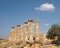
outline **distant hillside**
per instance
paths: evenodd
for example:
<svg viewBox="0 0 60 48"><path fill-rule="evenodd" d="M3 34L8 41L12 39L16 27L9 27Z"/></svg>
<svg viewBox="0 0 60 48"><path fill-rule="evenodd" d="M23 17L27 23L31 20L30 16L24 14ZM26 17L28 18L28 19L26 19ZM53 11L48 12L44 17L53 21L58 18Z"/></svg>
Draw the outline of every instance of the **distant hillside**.
<svg viewBox="0 0 60 48"><path fill-rule="evenodd" d="M0 39L0 40L4 40L5 39Z"/></svg>

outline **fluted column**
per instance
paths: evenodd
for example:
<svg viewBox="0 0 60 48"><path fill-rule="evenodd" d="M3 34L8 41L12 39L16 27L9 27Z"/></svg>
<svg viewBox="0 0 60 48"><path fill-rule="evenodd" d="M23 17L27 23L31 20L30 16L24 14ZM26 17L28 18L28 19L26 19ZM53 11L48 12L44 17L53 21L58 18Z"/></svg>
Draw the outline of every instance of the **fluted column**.
<svg viewBox="0 0 60 48"><path fill-rule="evenodd" d="M35 41L38 42L39 42L39 27L38 20L36 20L35 23Z"/></svg>
<svg viewBox="0 0 60 48"><path fill-rule="evenodd" d="M9 41L12 41L12 32L10 32L9 37Z"/></svg>
<svg viewBox="0 0 60 48"><path fill-rule="evenodd" d="M33 42L33 25L32 27L33 20L28 20L29 24L30 33L29 40L32 44Z"/></svg>
<svg viewBox="0 0 60 48"><path fill-rule="evenodd" d="M17 37L17 31L15 27L14 32L14 40L16 43Z"/></svg>
<svg viewBox="0 0 60 48"><path fill-rule="evenodd" d="M25 41L28 41L28 22L26 22L28 21L24 22L24 27L25 37Z"/></svg>
<svg viewBox="0 0 60 48"><path fill-rule="evenodd" d="M12 26L10 35L9 39L10 41L14 41L14 35L15 27L13 27Z"/></svg>
<svg viewBox="0 0 60 48"><path fill-rule="evenodd" d="M28 37L26 33L24 32L27 32L23 30L25 30L25 28L23 24L21 27L21 40L23 47L25 45L27 40L28 40ZM26 38L26 36L27 36L27 37Z"/></svg>
<svg viewBox="0 0 60 48"><path fill-rule="evenodd" d="M24 41L24 26L22 24L21 29L21 41Z"/></svg>
<svg viewBox="0 0 60 48"><path fill-rule="evenodd" d="M21 42L21 25L18 24L17 27L17 41L20 42Z"/></svg>

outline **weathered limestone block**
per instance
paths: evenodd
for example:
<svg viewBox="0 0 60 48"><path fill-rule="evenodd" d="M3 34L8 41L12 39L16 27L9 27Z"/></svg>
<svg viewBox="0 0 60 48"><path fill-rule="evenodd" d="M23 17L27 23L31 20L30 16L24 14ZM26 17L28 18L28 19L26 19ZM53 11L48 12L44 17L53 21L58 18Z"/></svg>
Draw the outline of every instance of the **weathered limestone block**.
<svg viewBox="0 0 60 48"><path fill-rule="evenodd" d="M15 46L6 47L9 48L21 48L17 45L13 45Z"/></svg>
<svg viewBox="0 0 60 48"><path fill-rule="evenodd" d="M24 47L24 44L21 43L19 46L20 48Z"/></svg>
<svg viewBox="0 0 60 48"><path fill-rule="evenodd" d="M60 46L57 47L60 48Z"/></svg>
<svg viewBox="0 0 60 48"><path fill-rule="evenodd" d="M35 48L35 44L33 44L32 43L31 48Z"/></svg>
<svg viewBox="0 0 60 48"><path fill-rule="evenodd" d="M40 48L40 44L36 43L35 44L35 48Z"/></svg>
<svg viewBox="0 0 60 48"><path fill-rule="evenodd" d="M26 44L24 48L30 48L30 44Z"/></svg>
<svg viewBox="0 0 60 48"><path fill-rule="evenodd" d="M44 45L40 48L59 48L57 46L50 44L48 45Z"/></svg>

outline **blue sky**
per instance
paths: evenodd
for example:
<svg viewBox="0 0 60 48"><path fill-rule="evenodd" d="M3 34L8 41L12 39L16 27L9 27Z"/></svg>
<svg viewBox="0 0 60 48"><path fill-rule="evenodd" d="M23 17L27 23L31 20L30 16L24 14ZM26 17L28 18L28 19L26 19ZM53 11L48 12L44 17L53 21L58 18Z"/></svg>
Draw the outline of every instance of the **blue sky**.
<svg viewBox="0 0 60 48"><path fill-rule="evenodd" d="M18 24L23 24L24 22L25 21L29 19L33 19L34 20L38 19L39 20L40 32L42 34L47 33L47 31L52 24L59 23L60 25L60 0L0 0L0 38L5 37L6 37L10 34L8 33L11 32L11 28L12 26L16 26Z"/></svg>

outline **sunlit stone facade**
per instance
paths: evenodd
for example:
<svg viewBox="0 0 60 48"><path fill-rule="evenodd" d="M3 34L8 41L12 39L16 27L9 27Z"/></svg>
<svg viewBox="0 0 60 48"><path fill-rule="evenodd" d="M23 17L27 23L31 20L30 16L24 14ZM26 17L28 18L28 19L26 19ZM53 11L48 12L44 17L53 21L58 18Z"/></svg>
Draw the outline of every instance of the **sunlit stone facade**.
<svg viewBox="0 0 60 48"><path fill-rule="evenodd" d="M12 28L11 33L10 31L9 41L12 42L16 43L14 42L19 43L23 43L20 45L25 45L25 47L23 48L28 48L30 46L32 48L34 48L36 45L36 47L39 46L39 41L40 39L39 34L40 36L39 31L39 25L38 20L34 21L30 19L27 21L25 21L23 25L19 25L18 23L17 28L13 27ZM36 41L38 44L35 44ZM33 25L34 22L34 27ZM27 42L27 46L26 44ZM33 30L34 29L36 30ZM34 34L33 35L33 33L34 33Z"/></svg>

